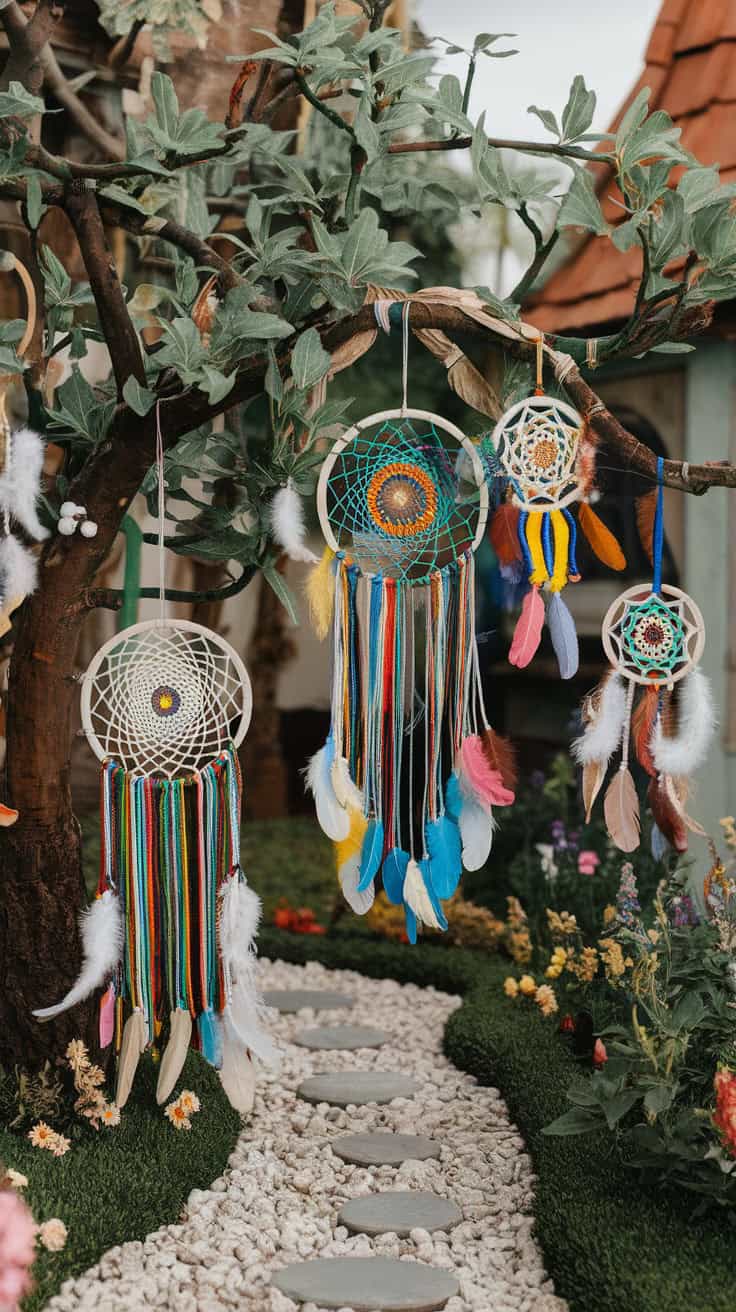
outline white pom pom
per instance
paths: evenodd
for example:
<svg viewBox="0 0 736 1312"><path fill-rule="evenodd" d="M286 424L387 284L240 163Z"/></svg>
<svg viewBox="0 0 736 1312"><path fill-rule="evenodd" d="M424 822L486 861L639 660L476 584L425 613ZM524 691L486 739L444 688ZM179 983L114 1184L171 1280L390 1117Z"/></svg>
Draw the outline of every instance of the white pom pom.
<svg viewBox="0 0 736 1312"><path fill-rule="evenodd" d="M76 517L85 517L87 513L86 507L80 505L76 505L74 509L74 513Z"/></svg>
<svg viewBox="0 0 736 1312"><path fill-rule="evenodd" d="M81 525L80 531L83 537L88 538L94 538L98 531L98 524L89 520L85 520Z"/></svg>
<svg viewBox="0 0 736 1312"><path fill-rule="evenodd" d="M62 535L69 536L73 535L77 526L77 522L75 519L68 516L63 516L58 520L57 529Z"/></svg>
<svg viewBox="0 0 736 1312"><path fill-rule="evenodd" d="M66 501L61 504L59 513L61 518L70 518L74 516L77 508L74 502Z"/></svg>

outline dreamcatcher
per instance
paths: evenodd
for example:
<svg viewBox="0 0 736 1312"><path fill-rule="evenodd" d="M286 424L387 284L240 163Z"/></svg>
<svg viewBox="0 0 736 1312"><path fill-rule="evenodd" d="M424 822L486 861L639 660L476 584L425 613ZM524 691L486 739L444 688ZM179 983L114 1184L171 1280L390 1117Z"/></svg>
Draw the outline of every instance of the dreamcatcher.
<svg viewBox="0 0 736 1312"><path fill-rule="evenodd" d="M415 942L418 922L434 928L447 928L441 902L454 894L463 867L476 870L488 859L494 822L492 808L513 803L513 762L508 744L490 728L483 702L476 647L473 553L485 530L488 494L481 464L472 443L449 421L407 405L408 304L403 311L403 401L401 408L367 416L336 442L322 466L317 493L318 516L328 547L309 584L312 610L323 636L333 626L331 729L325 745L309 763L308 777L321 827L336 844L339 878L346 899L358 914L370 908L379 871L389 900L405 909L408 936Z"/></svg>
<svg viewBox="0 0 736 1312"><path fill-rule="evenodd" d="M631 852L640 845L639 800L628 762L632 743L636 760L650 778L647 797L655 821L651 843L656 858L670 846L681 853L688 848L688 829L701 835L705 832L686 812L691 773L704 761L713 731L714 715L709 682L697 667L705 646L704 620L696 604L682 589L661 582L663 541L663 460L659 457L657 495L653 539L653 585L634 585L613 602L603 621L602 642L612 670L583 705L584 734L572 744L574 756L583 767L583 792L587 819L603 782L612 756L620 749L622 758L605 794L604 813L610 837L622 851Z"/></svg>
<svg viewBox="0 0 736 1312"><path fill-rule="evenodd" d="M537 342L537 380L535 394L511 406L500 418L492 435L498 472L507 482L507 496L494 514L489 534L503 575L510 584L528 583L509 653L509 662L519 667L527 666L538 648L546 618L562 678L572 678L578 669L578 640L572 615L560 595L567 582L580 582L576 553L578 522L596 555L614 570L624 569L626 562L618 542L589 504L595 475L595 450L581 415L568 404L544 393L542 382L543 338ZM570 508L580 502L577 523ZM542 589L547 589L548 603L545 611Z"/></svg>
<svg viewBox="0 0 736 1312"><path fill-rule="evenodd" d="M114 1043L118 1058L116 1102L122 1108L128 1097L141 1052L158 1038L162 1023L169 1022L168 1042L160 1063L156 1100L163 1103L175 1087L191 1042L217 1070L230 1101L241 1112L252 1106L253 1080L250 1052L269 1058L270 1042L261 1031L252 951L261 908L240 867L241 781L236 750L248 729L252 705L250 681L240 656L220 636L196 623L167 618L165 601L163 444L158 428L160 617L122 630L97 652L82 680L82 724L92 749L101 761L101 859L97 898L82 920L84 964L76 984L59 1004L33 1014L48 1021L107 983L99 1013L100 1047Z"/></svg>

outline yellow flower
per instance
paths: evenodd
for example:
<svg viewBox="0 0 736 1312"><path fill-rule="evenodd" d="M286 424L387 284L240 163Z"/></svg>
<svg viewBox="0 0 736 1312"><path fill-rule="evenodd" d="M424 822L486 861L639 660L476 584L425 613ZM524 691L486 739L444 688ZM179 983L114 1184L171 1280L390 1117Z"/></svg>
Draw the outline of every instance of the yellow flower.
<svg viewBox="0 0 736 1312"><path fill-rule="evenodd" d="M660 935L659 931L652 929L647 930L647 935L651 942L656 945L657 942L659 941Z"/></svg>
<svg viewBox="0 0 736 1312"><path fill-rule="evenodd" d="M178 1101L179 1105L188 1117L200 1110L200 1101L196 1093L189 1090L184 1090L180 1095Z"/></svg>
<svg viewBox="0 0 736 1312"><path fill-rule="evenodd" d="M604 938L599 940L599 946L602 950L601 955L604 965L607 980L613 983L625 973L626 963L621 946L614 939Z"/></svg>
<svg viewBox="0 0 736 1312"><path fill-rule="evenodd" d="M109 1128L119 1125L121 1117L120 1108L114 1103L104 1105L100 1115L100 1119L102 1124Z"/></svg>
<svg viewBox="0 0 736 1312"><path fill-rule="evenodd" d="M514 999L517 995L519 990L519 985L514 977L507 977L504 982L504 991L507 996Z"/></svg>
<svg viewBox="0 0 736 1312"><path fill-rule="evenodd" d="M550 964L550 966L546 969L545 974L547 978L556 979L562 972L562 966L555 964Z"/></svg>
<svg viewBox="0 0 736 1312"><path fill-rule="evenodd" d="M614 905L608 904L603 911L603 919L604 925L609 925L612 921L616 919L617 914L617 910Z"/></svg>
<svg viewBox="0 0 736 1312"><path fill-rule="evenodd" d="M87 1047L81 1039L75 1039L70 1042L66 1050L66 1057L71 1069L76 1072L87 1069L90 1065Z"/></svg>
<svg viewBox="0 0 736 1312"><path fill-rule="evenodd" d="M520 992L527 997L535 993L537 987L534 979L531 975L526 974L521 977L518 986Z"/></svg>
<svg viewBox="0 0 736 1312"><path fill-rule="evenodd" d="M54 1130L45 1122L39 1121L28 1133L28 1138L34 1147L52 1149L58 1136Z"/></svg>
<svg viewBox="0 0 736 1312"><path fill-rule="evenodd" d="M38 1226L38 1237L43 1247L52 1252L61 1251L65 1246L68 1234L67 1228L62 1220L58 1218L52 1218Z"/></svg>
<svg viewBox="0 0 736 1312"><path fill-rule="evenodd" d="M165 1109L165 1114L176 1130L191 1130L191 1123L186 1113L178 1102L169 1103Z"/></svg>
<svg viewBox="0 0 736 1312"><path fill-rule="evenodd" d="M544 1016L548 1016L557 1012L558 1006L555 994L552 988L548 985L541 985L536 989L535 996L535 1001L538 1005Z"/></svg>

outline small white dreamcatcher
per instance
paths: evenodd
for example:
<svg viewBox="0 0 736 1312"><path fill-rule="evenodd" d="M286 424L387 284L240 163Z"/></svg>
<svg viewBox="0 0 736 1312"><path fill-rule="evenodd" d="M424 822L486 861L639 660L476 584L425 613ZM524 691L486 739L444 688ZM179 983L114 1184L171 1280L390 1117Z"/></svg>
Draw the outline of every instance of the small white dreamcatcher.
<svg viewBox="0 0 736 1312"><path fill-rule="evenodd" d="M218 1070L227 1095L238 1110L249 1111L253 1096L252 1052L268 1058L272 1046L259 1027L260 1004L253 977L251 950L260 912L259 900L248 887L240 868L241 778L236 750L248 729L252 707L251 684L240 656L219 635L196 623L166 616L164 523L165 507L163 444L157 409L157 438L160 614L158 618L126 628L98 650L82 680L82 724L90 745L102 763L101 870L97 898L83 921L84 966L76 984L60 1004L34 1013L42 1020L52 1019L110 980L100 1004L100 1047L115 1043L118 1059L116 1102L122 1108L129 1094L140 1054L156 1036L159 1023L169 1019L169 1040L160 1064L156 1098L162 1103L174 1089L191 1041Z"/></svg>

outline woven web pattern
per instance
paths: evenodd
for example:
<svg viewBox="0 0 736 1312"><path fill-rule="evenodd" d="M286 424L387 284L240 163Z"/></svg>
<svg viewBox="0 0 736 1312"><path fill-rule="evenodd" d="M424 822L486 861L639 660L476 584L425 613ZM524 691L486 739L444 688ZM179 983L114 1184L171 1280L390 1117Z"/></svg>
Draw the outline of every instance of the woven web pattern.
<svg viewBox="0 0 736 1312"><path fill-rule="evenodd" d="M504 469L525 502L555 501L566 495L575 484L578 440L581 432L550 397L530 397L522 406L513 408L509 422L496 432L498 455Z"/></svg>
<svg viewBox="0 0 736 1312"><path fill-rule="evenodd" d="M202 767L215 758L236 735L243 716L250 713L250 689L245 687L231 650L215 633L190 631L165 622L142 631L123 631L118 642L107 650L93 676L89 688L89 736L98 755L115 759L128 771L138 770L171 778Z"/></svg>
<svg viewBox="0 0 736 1312"><path fill-rule="evenodd" d="M362 429L334 459L326 485L327 516L337 545L367 573L379 573L414 584L425 580L432 571L453 562L473 546L480 512L479 493L471 461L449 434L440 434L431 422L411 417L382 422L373 429Z"/></svg>
<svg viewBox="0 0 736 1312"><path fill-rule="evenodd" d="M604 622L604 645L617 668L625 675L641 683L675 682L685 674L700 657L702 627L699 616L690 598L679 590L672 596L651 593L637 594L633 588L631 594L622 594Z"/></svg>

